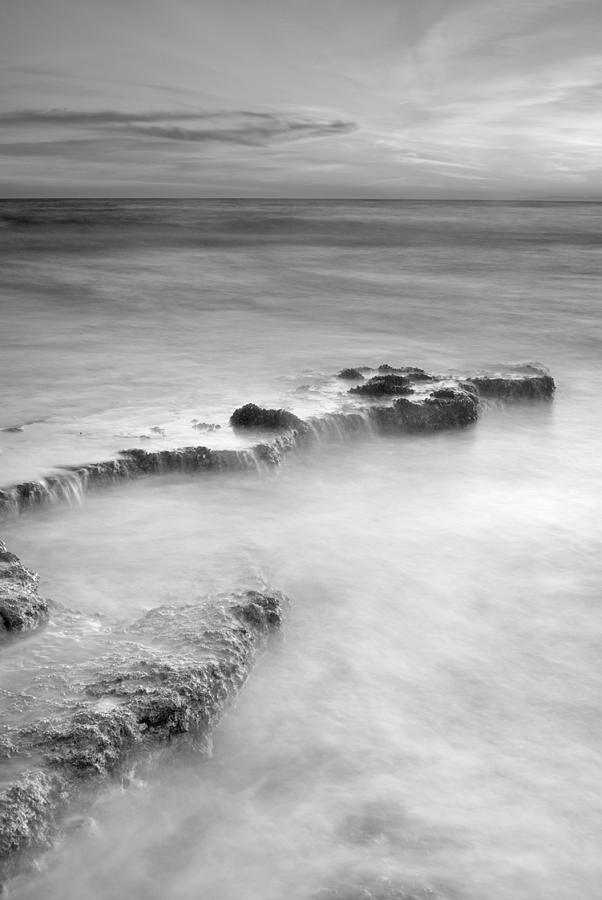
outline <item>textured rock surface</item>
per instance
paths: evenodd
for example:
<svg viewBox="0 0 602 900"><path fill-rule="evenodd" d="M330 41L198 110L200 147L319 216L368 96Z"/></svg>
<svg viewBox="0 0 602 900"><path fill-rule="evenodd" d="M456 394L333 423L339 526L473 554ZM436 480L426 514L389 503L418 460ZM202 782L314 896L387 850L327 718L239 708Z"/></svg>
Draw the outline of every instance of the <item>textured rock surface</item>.
<svg viewBox="0 0 602 900"><path fill-rule="evenodd" d="M301 419L289 411L282 409L268 409L260 407L253 403L249 403L235 410L230 419L231 425L236 428L250 428L276 430L304 427Z"/></svg>
<svg viewBox="0 0 602 900"><path fill-rule="evenodd" d="M410 379L406 376L394 374L386 374L372 377L367 381L357 386L350 389L348 393L358 394L372 397L393 396L398 396L413 393L413 390Z"/></svg>
<svg viewBox="0 0 602 900"><path fill-rule="evenodd" d="M400 431L411 432L430 432L450 428L464 427L476 421L478 416L478 400L474 395L462 389L458 388L438 391L439 396L429 396L417 403L403 398L396 400L391 408L376 407L371 411L371 415L381 431L390 432Z"/></svg>
<svg viewBox="0 0 602 900"><path fill-rule="evenodd" d="M364 378L363 374L359 369L355 368L345 368L338 373L337 377L344 380L360 380Z"/></svg>
<svg viewBox="0 0 602 900"><path fill-rule="evenodd" d="M72 685L82 684L69 709L60 712L48 707L42 691L37 717L29 710L27 724L8 730L3 740L4 750L17 774L0 795L0 881L14 873L26 853L47 847L56 833L66 810L106 779L120 774L153 751L182 745L205 748L213 725L245 682L257 653L281 623L287 599L280 593L249 591L217 599L214 603L154 609L127 629L113 635L114 650L110 655L70 670Z"/></svg>
<svg viewBox="0 0 602 900"><path fill-rule="evenodd" d="M555 384L553 379L549 374L542 372L537 374L509 375L475 376L470 379L480 396L507 400L534 399L548 399L552 397L555 390Z"/></svg>
<svg viewBox="0 0 602 900"><path fill-rule="evenodd" d="M23 566L19 559L7 549L5 544L0 540L0 639L8 634L30 631L47 620L48 614L48 603L38 594L38 576Z"/></svg>

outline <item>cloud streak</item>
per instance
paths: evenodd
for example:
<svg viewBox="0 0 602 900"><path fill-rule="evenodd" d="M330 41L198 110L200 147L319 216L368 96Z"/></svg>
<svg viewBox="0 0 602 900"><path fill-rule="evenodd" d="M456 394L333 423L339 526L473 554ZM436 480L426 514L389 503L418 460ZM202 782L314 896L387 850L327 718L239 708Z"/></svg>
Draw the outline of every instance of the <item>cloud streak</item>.
<svg viewBox="0 0 602 900"><path fill-rule="evenodd" d="M87 111L52 109L48 110L14 110L0 114L0 125L16 128L34 126L40 128L61 127L120 132L170 141L205 143L213 142L251 146L264 146L292 141L341 136L357 130L357 123L338 119L332 120L250 111L232 111L222 110L209 112L167 111L142 112L131 113L113 110ZM189 127L193 122L198 127Z"/></svg>

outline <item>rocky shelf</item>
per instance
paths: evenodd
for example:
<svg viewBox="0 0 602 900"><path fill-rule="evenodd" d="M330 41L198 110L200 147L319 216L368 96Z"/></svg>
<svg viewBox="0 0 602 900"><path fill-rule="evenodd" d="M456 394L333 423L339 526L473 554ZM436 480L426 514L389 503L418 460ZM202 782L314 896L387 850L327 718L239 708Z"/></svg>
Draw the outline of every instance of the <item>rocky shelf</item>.
<svg viewBox="0 0 602 900"><path fill-rule="evenodd" d="M83 809L91 792L110 777L118 776L147 756L183 746L203 748L223 710L244 684L257 654L272 633L280 627L288 600L279 592L249 591L215 599L210 603L153 609L132 625L110 635L111 652L69 670L69 697L57 712L43 692L27 691L20 721L5 732L0 742L0 753L9 769L11 779L0 794L0 882L14 874L28 857L49 846L60 830L65 814L75 805Z"/></svg>
<svg viewBox="0 0 602 900"><path fill-rule="evenodd" d="M135 448L121 451L118 458L66 468L43 479L27 481L0 489L0 515L16 514L32 506L61 500L72 501L80 499L87 491L110 484L153 474L255 469L278 465L287 452L313 441L371 433L391 434L428 432L470 425L477 420L483 401L549 400L555 391L554 380L542 366L523 365L490 375L480 374L464 377L432 375L416 367L395 367L385 364L375 369L344 369L334 379L345 386L339 397L339 410L304 420L286 410L269 410L249 403L234 411L229 424L236 430L261 432L262 440L245 450L217 450L203 445L156 451Z"/></svg>

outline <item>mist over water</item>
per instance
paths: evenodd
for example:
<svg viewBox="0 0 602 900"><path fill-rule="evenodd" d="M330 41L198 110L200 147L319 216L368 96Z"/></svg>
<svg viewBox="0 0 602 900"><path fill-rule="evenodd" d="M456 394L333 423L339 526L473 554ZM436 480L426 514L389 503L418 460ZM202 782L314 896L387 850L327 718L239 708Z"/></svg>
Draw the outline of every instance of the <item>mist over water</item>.
<svg viewBox="0 0 602 900"><path fill-rule="evenodd" d="M269 584L288 592L292 602L281 638L261 658L237 703L218 727L211 760L174 751L127 786L104 791L89 811L94 823L69 835L43 862L44 870L15 880L11 895L22 900L131 897L232 900L306 900L331 887L344 900L360 898L362 886L427 898L429 888L452 900L562 900L598 897L602 875L598 844L601 824L600 509L599 345L600 207L581 205L377 204L109 204L70 204L19 207L32 221L5 225L3 362L12 376L1 380L3 426L42 417L45 422L1 435L0 484L141 443L118 436L148 434L147 446L215 441L189 427L192 417L224 425L233 407L249 400L303 408L296 387L351 364L406 363L442 371L535 357L550 367L559 387L553 404L490 405L474 428L431 436L330 441L288 459L277 472L163 477L117 486L76 506L45 507L3 524L2 537L27 565L40 572L43 592L63 604L47 629L2 651L0 677L8 690L25 690L41 664L68 679L70 665L102 649L107 622L128 621L160 603L189 603L218 591ZM22 357L30 341L37 347L33 367ZM47 690L60 693L60 677Z"/></svg>

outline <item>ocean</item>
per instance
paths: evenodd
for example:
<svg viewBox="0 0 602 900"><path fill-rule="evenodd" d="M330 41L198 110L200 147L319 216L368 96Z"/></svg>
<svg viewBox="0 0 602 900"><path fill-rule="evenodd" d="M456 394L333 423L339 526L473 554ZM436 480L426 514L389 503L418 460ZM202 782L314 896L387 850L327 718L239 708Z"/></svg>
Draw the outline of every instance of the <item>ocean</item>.
<svg viewBox="0 0 602 900"><path fill-rule="evenodd" d="M61 604L48 628L0 650L4 727L11 729L18 701L34 685L57 710L77 664L105 646L107 630L161 604L182 604L227 591L271 584L291 597L281 637L260 657L241 695L214 730L212 755L172 754L124 784L105 784L84 821L11 884L11 897L28 900L108 900L115 897L230 900L574 900L599 898L602 758L600 638L602 439L600 404L602 205L566 203L74 200L0 202L0 488L114 456L123 448L166 449L199 444L235 450L249 443L228 427L229 414L244 402L285 408L303 417L335 410L339 398L323 384L344 366L415 365L436 373L494 370L507 363L538 362L548 367L558 385L553 402L488 403L474 427L428 435L340 435L288 456L276 470L159 475L29 510L0 522L0 536L28 567L40 573L42 593Z"/></svg>

